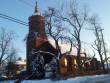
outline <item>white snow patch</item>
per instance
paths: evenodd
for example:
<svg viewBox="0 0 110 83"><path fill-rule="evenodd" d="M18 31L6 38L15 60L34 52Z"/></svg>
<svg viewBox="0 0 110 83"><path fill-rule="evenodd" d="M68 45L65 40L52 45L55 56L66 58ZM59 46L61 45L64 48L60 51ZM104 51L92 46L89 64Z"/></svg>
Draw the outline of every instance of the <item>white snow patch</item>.
<svg viewBox="0 0 110 83"><path fill-rule="evenodd" d="M18 60L18 61L15 62L15 64L20 65L26 65L26 62Z"/></svg>
<svg viewBox="0 0 110 83"><path fill-rule="evenodd" d="M109 83L110 81L110 75L94 75L92 76L81 76L73 78L70 78L66 80L53 81L49 79L41 80L25 80L20 83L101 83L99 82L103 83L107 83L105 82ZM14 81L2 81L4 82L0 82L1 83L14 83Z"/></svg>

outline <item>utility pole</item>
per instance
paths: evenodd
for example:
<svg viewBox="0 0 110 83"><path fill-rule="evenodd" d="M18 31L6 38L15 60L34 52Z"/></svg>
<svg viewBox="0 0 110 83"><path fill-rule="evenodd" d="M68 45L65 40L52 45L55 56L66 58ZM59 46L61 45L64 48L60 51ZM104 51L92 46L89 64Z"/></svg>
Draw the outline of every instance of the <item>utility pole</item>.
<svg viewBox="0 0 110 83"><path fill-rule="evenodd" d="M105 59L107 67L107 71L109 68L107 58L106 50L105 45L104 39L102 31L103 30L105 29L100 29L101 33L103 46L104 50Z"/></svg>

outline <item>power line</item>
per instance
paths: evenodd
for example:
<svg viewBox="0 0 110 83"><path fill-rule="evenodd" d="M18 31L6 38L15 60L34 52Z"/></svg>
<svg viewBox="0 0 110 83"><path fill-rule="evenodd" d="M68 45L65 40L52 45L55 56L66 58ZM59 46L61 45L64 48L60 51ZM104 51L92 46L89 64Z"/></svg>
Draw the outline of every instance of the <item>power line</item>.
<svg viewBox="0 0 110 83"><path fill-rule="evenodd" d="M1 14L0 12L0 17L2 17L2 18L10 20L16 22L26 25L27 23L20 20L14 18L6 15L5 14Z"/></svg>
<svg viewBox="0 0 110 83"><path fill-rule="evenodd" d="M0 18L6 19L20 24L23 25L28 26L28 23L25 22L15 18L9 16L4 14L0 13Z"/></svg>
<svg viewBox="0 0 110 83"><path fill-rule="evenodd" d="M33 7L33 5L29 3L24 0L17 0L31 7Z"/></svg>

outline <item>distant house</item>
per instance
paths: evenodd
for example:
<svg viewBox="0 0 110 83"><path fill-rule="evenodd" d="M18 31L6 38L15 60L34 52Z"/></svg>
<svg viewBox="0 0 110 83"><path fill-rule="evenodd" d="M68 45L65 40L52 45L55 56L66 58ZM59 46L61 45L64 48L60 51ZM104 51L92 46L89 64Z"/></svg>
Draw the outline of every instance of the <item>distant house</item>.
<svg viewBox="0 0 110 83"><path fill-rule="evenodd" d="M21 70L26 69L26 61L20 60L18 60L14 63L15 65L16 74L19 74Z"/></svg>

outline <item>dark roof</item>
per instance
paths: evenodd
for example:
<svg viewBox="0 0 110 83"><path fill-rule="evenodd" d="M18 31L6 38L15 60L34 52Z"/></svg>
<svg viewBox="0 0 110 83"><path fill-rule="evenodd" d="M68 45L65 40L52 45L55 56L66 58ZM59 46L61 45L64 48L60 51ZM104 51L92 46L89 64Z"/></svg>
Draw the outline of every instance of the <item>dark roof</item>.
<svg viewBox="0 0 110 83"><path fill-rule="evenodd" d="M48 41L46 42L45 42L36 49L38 49L43 51L50 52L54 54L56 53L56 49L51 45L49 41Z"/></svg>
<svg viewBox="0 0 110 83"><path fill-rule="evenodd" d="M50 41L48 41L44 43L37 48L35 49L38 50L48 52L53 53L51 54L56 54L56 49L48 42ZM52 55L48 53L40 53L43 55L45 62L45 63L49 63L52 59L53 55Z"/></svg>

